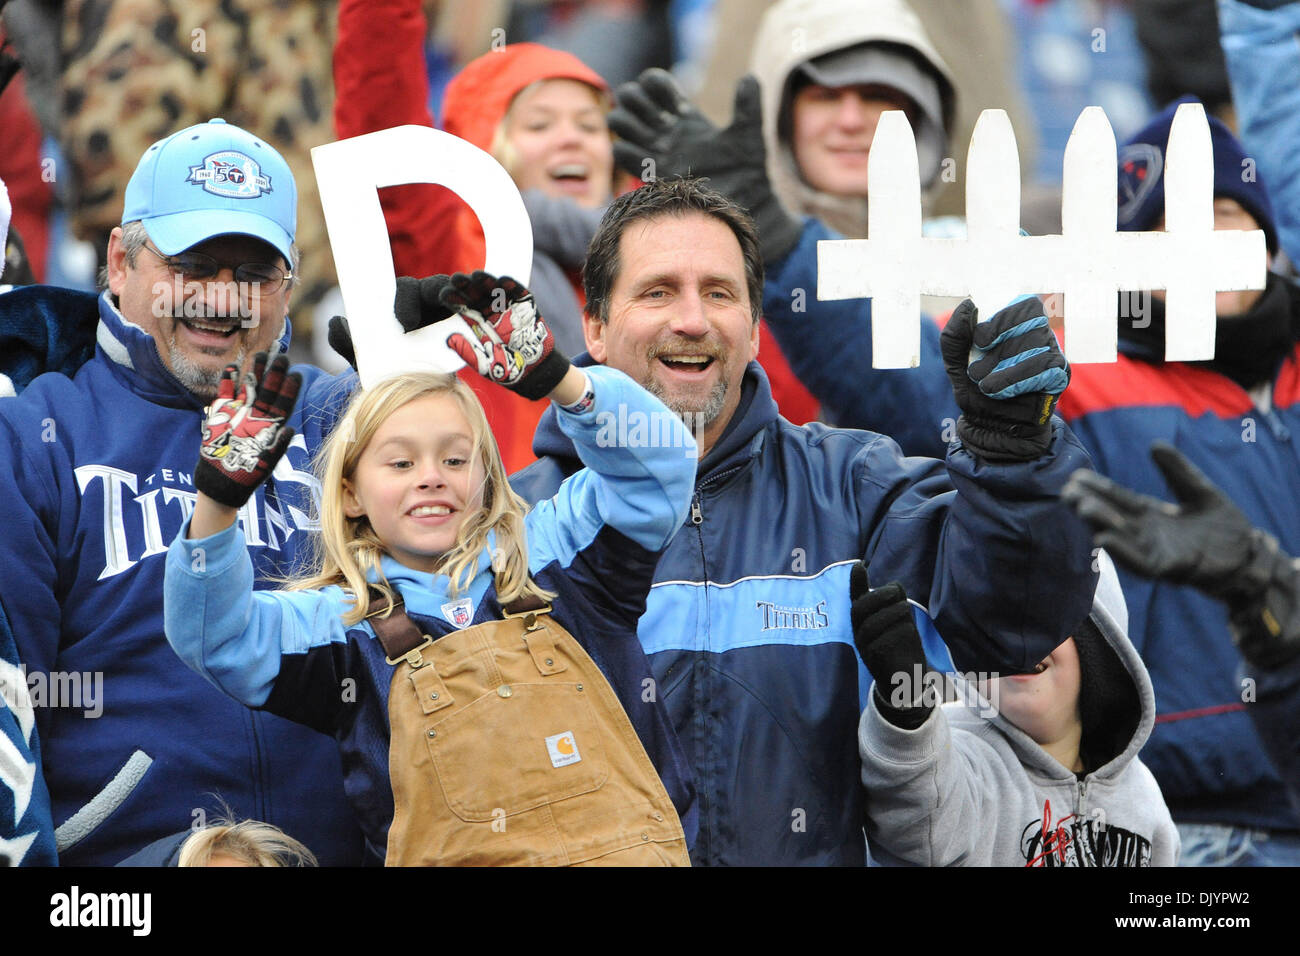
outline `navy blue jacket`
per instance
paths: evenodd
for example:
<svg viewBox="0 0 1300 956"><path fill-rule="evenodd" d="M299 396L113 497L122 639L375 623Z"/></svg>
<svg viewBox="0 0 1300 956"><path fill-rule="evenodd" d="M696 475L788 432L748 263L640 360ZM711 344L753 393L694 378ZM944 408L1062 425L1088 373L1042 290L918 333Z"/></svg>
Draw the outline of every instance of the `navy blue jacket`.
<svg viewBox="0 0 1300 956"><path fill-rule="evenodd" d="M61 864L112 865L161 837L192 825L198 811L217 812L216 794L235 815L272 822L311 848L324 865L360 863L363 842L343 792L341 764L333 740L283 719L249 711L211 688L176 657L163 635L162 595L165 551L194 506L193 467L198 458L202 405L163 366L151 336L124 319L105 295L100 298L96 356L70 376L51 372L37 378L16 398L0 399L0 443L10 458L0 472L0 594L32 692L40 758L58 833ZM240 513L259 577L288 572L313 525L311 502L316 487L307 465L350 385L303 366L304 394L290 422L299 433L271 479ZM74 294L47 289L56 303ZM46 691L44 706L36 702L37 689Z"/></svg>
<svg viewBox="0 0 1300 956"><path fill-rule="evenodd" d="M779 417L763 370L750 362L740 404L725 434L700 464L691 512L661 558L638 632L672 720L695 773L701 825L691 853L696 865L863 864L863 807L856 729L869 679L852 643L848 579L853 560L866 559L872 582L902 581L910 596L926 604L960 669L1027 673L1089 614L1096 581L1088 534L1056 495L1069 474L1090 459L1060 421L1047 456L1024 465L987 465L955 443L947 461L903 457L894 441L875 433L793 425ZM514 476L511 484L529 501L548 497L579 464L548 411L533 442L540 460Z"/></svg>

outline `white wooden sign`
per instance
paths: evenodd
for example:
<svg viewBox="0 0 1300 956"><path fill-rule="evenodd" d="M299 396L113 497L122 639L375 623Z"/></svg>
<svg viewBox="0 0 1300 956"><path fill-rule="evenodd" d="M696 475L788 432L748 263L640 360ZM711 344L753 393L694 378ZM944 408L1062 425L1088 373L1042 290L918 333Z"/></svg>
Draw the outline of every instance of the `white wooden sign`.
<svg viewBox="0 0 1300 956"><path fill-rule="evenodd" d="M1070 362L1115 362L1117 355L1117 293L1126 290L1167 289L1166 358L1174 362L1213 358L1216 290L1263 289L1266 277L1266 245L1262 231L1213 230L1213 160L1209 128L1201 104L1180 105L1172 126L1165 161L1166 232L1118 232L1116 226L1117 198L1116 140L1102 109L1090 106L1080 115L1067 145L1063 171L1062 235L1029 237L1019 233L1020 179L1014 132L1004 110L985 110L974 129L968 153L966 196L967 238L922 238L920 191L915 141L904 112L883 113L874 136L868 167L868 239L823 241L818 244L818 299L872 298L873 367L902 368L919 365L920 294L972 297L984 320L1021 294L1064 292L1066 352Z"/></svg>
<svg viewBox="0 0 1300 956"><path fill-rule="evenodd" d="M455 191L474 211L482 225L486 240L485 271L513 277L525 285L529 282L533 249L532 229L521 196L509 174L487 153L452 134L411 124L312 148L312 156L329 237L363 386L369 387L386 378L414 371L457 371L464 363L446 344L447 335L455 331L470 332L458 316L412 333L404 333L394 314L395 277L390 245L377 191L381 187L413 183L434 183Z"/></svg>

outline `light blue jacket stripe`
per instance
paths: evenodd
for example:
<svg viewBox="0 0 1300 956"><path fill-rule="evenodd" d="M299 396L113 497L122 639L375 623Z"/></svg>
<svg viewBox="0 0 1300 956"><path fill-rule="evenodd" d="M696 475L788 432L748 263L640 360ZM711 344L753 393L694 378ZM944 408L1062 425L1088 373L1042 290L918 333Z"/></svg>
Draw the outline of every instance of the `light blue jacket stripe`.
<svg viewBox="0 0 1300 956"><path fill-rule="evenodd" d="M769 645L814 646L838 642L853 646L849 581L853 561L835 563L814 574L747 577L728 584L677 581L661 582L653 586L637 632L647 655L674 650L703 651L721 654L741 648ZM930 666L945 673L955 670L946 646L925 610L913 602L914 614ZM707 627L697 620L704 613L706 589L710 618Z"/></svg>

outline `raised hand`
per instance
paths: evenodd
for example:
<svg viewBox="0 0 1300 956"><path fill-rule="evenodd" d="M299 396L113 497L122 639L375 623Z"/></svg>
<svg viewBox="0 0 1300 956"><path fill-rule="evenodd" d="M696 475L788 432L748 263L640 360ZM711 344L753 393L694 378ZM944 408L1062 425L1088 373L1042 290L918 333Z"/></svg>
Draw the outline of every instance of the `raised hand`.
<svg viewBox="0 0 1300 956"><path fill-rule="evenodd" d="M394 305L395 316L405 332L411 332L443 320L451 316L454 312L441 304L441 293L450 283L450 275L437 274L419 279L404 276L397 278ZM328 321L327 344L355 370L357 366L354 347L347 318L335 315Z"/></svg>
<svg viewBox="0 0 1300 956"><path fill-rule="evenodd" d="M230 508L239 509L268 476L287 448L295 432L286 423L296 401L302 382L301 374L288 372L288 358L282 355L275 357L268 369L266 351L255 355L252 370L236 385L238 369L232 364L223 371L216 398L206 411L199 459L194 476L196 488L215 501Z"/></svg>
<svg viewBox="0 0 1300 956"><path fill-rule="evenodd" d="M615 91L618 104L609 117L609 125L621 138L613 144L616 162L635 176L645 176L653 164L654 176L663 179L688 176L707 177L710 186L746 210L756 222L765 263L783 258L797 243L802 227L800 221L787 212L773 193L767 174L765 145L763 141L760 86L754 76L744 76L737 86L732 124L722 129L716 126L691 104L670 74L658 67L645 70L636 81L623 84Z"/></svg>
<svg viewBox="0 0 1300 956"><path fill-rule="evenodd" d="M496 277L480 270L470 275L459 273L452 276L440 295L442 305L462 316L473 334L452 333L447 340L448 346L481 375L530 399L544 398L559 384L570 367L570 361L555 348L554 337L537 310L534 297L524 286L507 276Z"/></svg>
<svg viewBox="0 0 1300 956"><path fill-rule="evenodd" d="M1132 491L1095 472L1080 470L1073 475L1061 494L1094 529L1094 542L1108 551L1116 562L1138 574L1179 584L1197 586L1216 596L1233 588L1233 577L1247 565L1252 547L1253 526L1246 516L1202 473L1171 445L1158 443L1152 447L1151 456L1180 503L1176 505Z"/></svg>
<svg viewBox="0 0 1300 956"><path fill-rule="evenodd" d="M1190 585L1228 604L1233 636L1248 660L1263 666L1274 666L1300 655L1300 567L1280 549L1276 539L1252 525L1248 518L1210 480L1174 447L1163 442L1152 445L1151 456L1178 500L1177 505L1127 489L1092 471L1080 470L1073 475L1061 494L1093 529L1095 544L1106 549L1118 564L1139 575L1181 585Z"/></svg>
<svg viewBox="0 0 1300 956"><path fill-rule="evenodd" d="M961 414L956 432L964 444L983 459L995 462L1030 461L1043 455L1051 444L1051 415L1070 378L1069 366L1037 298L1027 297L999 311L987 322L979 324L976 306L967 298L955 309L941 336L941 351Z"/></svg>
<svg viewBox="0 0 1300 956"><path fill-rule="evenodd" d="M922 676L926 666L924 650L907 597L901 585L895 582L873 590L869 586L867 571L862 561L854 563L850 576L851 619L855 644L864 663L874 680L878 708L886 719L898 726L919 726L934 706L925 699Z"/></svg>

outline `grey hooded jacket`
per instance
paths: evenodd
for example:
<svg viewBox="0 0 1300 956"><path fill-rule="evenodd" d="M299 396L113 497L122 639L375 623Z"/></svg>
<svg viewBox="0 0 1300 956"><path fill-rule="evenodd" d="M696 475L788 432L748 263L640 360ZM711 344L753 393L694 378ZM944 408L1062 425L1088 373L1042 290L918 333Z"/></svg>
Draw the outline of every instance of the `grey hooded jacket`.
<svg viewBox="0 0 1300 956"><path fill-rule="evenodd" d="M973 691L973 683L957 682L966 700L934 708L924 725L908 732L881 717L873 694L858 726L870 850L877 863L932 866L1174 866L1180 840L1156 781L1137 756L1154 723L1154 696L1145 667L1126 635L1127 611L1114 567L1101 551L1102 571L1089 621L1096 627L1081 626L1076 632L1081 671L1080 710L1084 725L1082 751L1090 771L1078 775L1065 768Z"/></svg>

